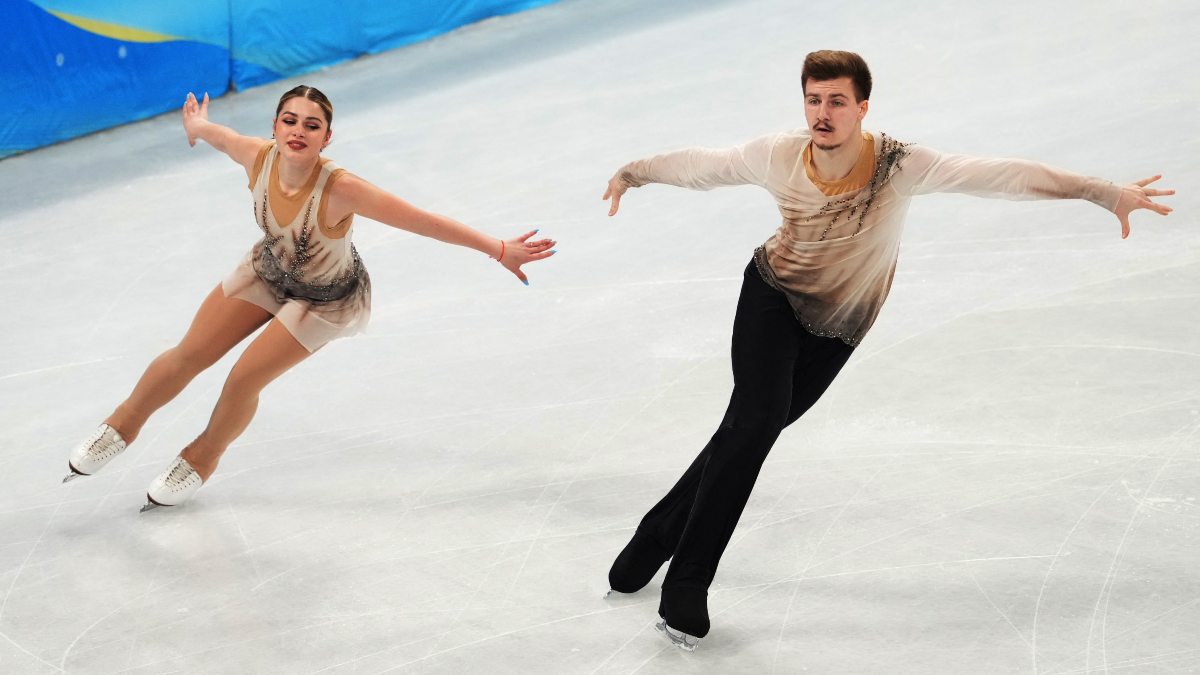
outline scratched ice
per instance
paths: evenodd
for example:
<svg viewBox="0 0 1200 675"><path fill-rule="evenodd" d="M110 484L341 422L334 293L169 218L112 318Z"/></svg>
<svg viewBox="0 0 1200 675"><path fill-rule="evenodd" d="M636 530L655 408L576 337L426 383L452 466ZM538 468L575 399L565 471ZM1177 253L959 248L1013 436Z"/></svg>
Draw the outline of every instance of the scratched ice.
<svg viewBox="0 0 1200 675"><path fill-rule="evenodd" d="M334 344L266 390L256 421L191 505L138 515L145 486L204 424L236 350L155 417L125 455L96 477L60 486L67 452L125 395L149 360L180 337L199 302L256 238L242 174L210 148L188 149L174 114L0 162L6 317L0 339L0 673L527 673L1179 673L1200 671L1200 516L1197 450L1200 446L1200 245L1194 68L1200 5L1172 2L1008 2L1002 10L944 3L571 0L386 54L214 101L213 119L265 137L278 93L301 81L327 90L338 109L331 157L411 201L501 235L536 227L560 240L559 257L531 267L526 289L484 257L360 220L356 239L375 283L374 323L366 335ZM727 404L729 330L742 267L778 221L769 196L751 187L696 193L654 185L628 194L618 218L605 218L604 181L623 161L684 145L722 146L803 123L799 68L807 50L833 47L862 51L876 74L868 127L951 152L1027 157L1122 181L1162 172L1176 213L1165 219L1139 212L1125 242L1112 215L1084 202L1010 202L937 195L915 199L891 298L874 330L824 400L781 438L763 471L709 596L715 629L693 655L669 647L653 630L660 577L632 598L604 601L606 568L638 520L703 445Z"/></svg>

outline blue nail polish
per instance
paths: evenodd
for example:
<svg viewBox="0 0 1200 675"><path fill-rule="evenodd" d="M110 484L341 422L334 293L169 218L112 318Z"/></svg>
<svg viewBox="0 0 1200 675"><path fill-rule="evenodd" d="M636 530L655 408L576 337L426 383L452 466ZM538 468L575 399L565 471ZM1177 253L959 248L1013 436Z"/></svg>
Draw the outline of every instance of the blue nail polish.
<svg viewBox="0 0 1200 675"><path fill-rule="evenodd" d="M550 253L556 253L556 250L551 250Z"/></svg>
<svg viewBox="0 0 1200 675"><path fill-rule="evenodd" d="M526 280L522 280L522 283L527 286L529 285L529 282Z"/></svg>
<svg viewBox="0 0 1200 675"><path fill-rule="evenodd" d="M535 234L536 234L541 230L537 229L536 229L532 232Z"/></svg>

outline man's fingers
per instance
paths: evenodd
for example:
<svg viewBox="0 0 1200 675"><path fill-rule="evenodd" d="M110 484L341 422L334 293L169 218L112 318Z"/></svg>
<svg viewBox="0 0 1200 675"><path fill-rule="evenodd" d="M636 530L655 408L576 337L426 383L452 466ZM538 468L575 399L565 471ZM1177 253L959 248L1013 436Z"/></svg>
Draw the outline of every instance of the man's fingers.
<svg viewBox="0 0 1200 675"><path fill-rule="evenodd" d="M1162 215L1166 215L1174 210L1169 206L1155 202L1147 196L1137 200L1136 205L1132 208L1137 209L1144 209L1151 210Z"/></svg>
<svg viewBox="0 0 1200 675"><path fill-rule="evenodd" d="M1130 233L1130 227L1127 215L1118 215L1122 228L1122 240L1128 237Z"/></svg>
<svg viewBox="0 0 1200 675"><path fill-rule="evenodd" d="M620 194L613 194L609 214L607 215L612 216L616 214L619 208L620 198Z"/></svg>

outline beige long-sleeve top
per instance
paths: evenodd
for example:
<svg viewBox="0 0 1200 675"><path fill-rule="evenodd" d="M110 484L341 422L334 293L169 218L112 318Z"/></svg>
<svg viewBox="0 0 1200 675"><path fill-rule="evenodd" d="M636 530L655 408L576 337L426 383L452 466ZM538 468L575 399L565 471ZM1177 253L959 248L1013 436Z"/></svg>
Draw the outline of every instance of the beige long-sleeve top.
<svg viewBox="0 0 1200 675"><path fill-rule="evenodd" d="M701 190L730 185L754 184L763 187L773 196L783 219L778 229L754 254L761 274L767 282L784 292L804 328L815 335L835 337L855 347L870 329L889 291L894 274L905 215L912 196L942 191L1020 200L1082 198L1114 212L1122 188L1109 182L1026 160L981 158L941 153L920 145L900 143L885 135L877 135L874 172L866 187L830 197L820 191L804 167L803 154L811 138L807 128L763 136L729 149L690 148L631 162L620 169L617 175L628 188L660 183Z"/></svg>

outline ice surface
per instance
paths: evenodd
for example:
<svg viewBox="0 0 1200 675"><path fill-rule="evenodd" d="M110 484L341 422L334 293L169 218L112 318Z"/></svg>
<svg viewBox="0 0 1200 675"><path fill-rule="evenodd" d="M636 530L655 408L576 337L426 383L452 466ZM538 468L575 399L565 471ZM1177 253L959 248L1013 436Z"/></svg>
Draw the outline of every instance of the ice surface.
<svg viewBox="0 0 1200 675"><path fill-rule="evenodd" d="M67 453L126 395L149 360L180 337L201 299L257 238L240 169L209 147L188 148L175 113L0 162L0 276L6 303L0 357L0 673L1200 673L1200 333L1200 233L1197 229L1200 4L1177 2L865 2L568 0L536 11L486 22L422 44L213 101L212 119L266 137L277 95L300 81L323 88L338 107L329 154L345 167L417 204L504 236L535 227L560 240L558 257L529 267L528 289L483 256L360 220L355 238L375 281L374 321L368 334L333 344L268 388L254 422L192 504L138 515L146 485L203 426L238 349L152 419L135 445L99 476L60 486ZM1156 173L1180 191L1169 219L1139 211L1124 242L1116 218L1086 202L1012 202L937 195L914 200L890 303L827 397L782 436L767 463L709 595L714 629L693 655L671 648L654 630L660 576L638 595L605 601L607 567L642 514L670 485L711 434L728 400L728 335L743 265L778 224L771 198L753 187L698 193L655 185L629 193L613 220L600 198L608 176L625 161L680 146L722 146L804 123L798 73L806 51L823 48L857 49L870 61L876 81L867 127L950 152L1031 158L1123 182Z"/></svg>

